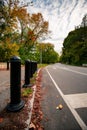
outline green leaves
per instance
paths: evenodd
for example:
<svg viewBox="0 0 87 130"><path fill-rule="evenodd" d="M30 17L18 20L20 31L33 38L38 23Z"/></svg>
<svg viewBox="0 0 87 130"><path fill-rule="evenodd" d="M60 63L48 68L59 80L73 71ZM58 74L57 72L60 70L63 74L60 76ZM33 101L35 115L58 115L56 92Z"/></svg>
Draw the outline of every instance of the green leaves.
<svg viewBox="0 0 87 130"><path fill-rule="evenodd" d="M38 44L37 48L39 53L39 58L40 56L39 60L40 59L42 55L42 63L53 63L58 62L58 60L59 56L57 52L55 52L53 44L49 43L40 43L42 44Z"/></svg>
<svg viewBox="0 0 87 130"><path fill-rule="evenodd" d="M20 1L16 0L8 0L0 9L0 51L0 61L4 61L9 59L12 55L20 55L20 56L22 59L23 60L27 59L36 60L36 52L35 47L37 43L37 39L38 39L44 35L46 35L48 32L48 22L44 20L44 19L41 13L34 14L30 15L28 12L26 7L27 5L26 3L22 4L21 3Z"/></svg>
<svg viewBox="0 0 87 130"><path fill-rule="evenodd" d="M22 91L22 96L26 97L30 96L28 95L33 93L33 90L30 88L24 88Z"/></svg>
<svg viewBox="0 0 87 130"><path fill-rule="evenodd" d="M61 50L63 50L62 55L60 59L62 62L69 64L77 65L81 65L85 63L87 64L87 27L86 23L87 19L85 17L85 21L81 22L85 24L80 25L82 26L75 29L75 30L70 32L64 41L63 45L63 49ZM84 25L86 26L83 26Z"/></svg>

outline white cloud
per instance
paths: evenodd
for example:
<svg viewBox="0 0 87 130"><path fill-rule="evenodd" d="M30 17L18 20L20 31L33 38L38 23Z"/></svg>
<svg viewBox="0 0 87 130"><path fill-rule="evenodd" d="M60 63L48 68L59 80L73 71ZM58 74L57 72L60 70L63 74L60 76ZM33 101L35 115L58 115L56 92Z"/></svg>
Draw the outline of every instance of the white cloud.
<svg viewBox="0 0 87 130"><path fill-rule="evenodd" d="M76 26L80 25L83 17L87 12L87 0L33 0L33 6L31 6L28 8L29 12L34 13L36 13L41 12L45 20L47 20L49 23L49 28L52 32L52 36L51 36L52 38L48 40L49 39L45 40L51 42L55 45L55 50L58 50L56 51L61 52L61 47L63 46L62 44L64 39L68 34L69 32L75 28L75 26Z"/></svg>

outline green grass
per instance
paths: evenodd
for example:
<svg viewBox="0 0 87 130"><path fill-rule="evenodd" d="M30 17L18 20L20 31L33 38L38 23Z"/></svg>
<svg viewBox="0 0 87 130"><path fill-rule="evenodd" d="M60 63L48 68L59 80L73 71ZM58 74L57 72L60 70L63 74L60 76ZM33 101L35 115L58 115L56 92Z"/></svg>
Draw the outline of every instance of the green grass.
<svg viewBox="0 0 87 130"><path fill-rule="evenodd" d="M22 92L22 96L26 97L30 96L28 95L33 93L33 92L32 88L24 88ZM34 73L32 78L30 78L30 84L33 84L34 85L36 81L36 77L37 73ZM46 67L48 64L38 64L38 68Z"/></svg>
<svg viewBox="0 0 87 130"><path fill-rule="evenodd" d="M33 90L30 88L25 88L22 92L22 96L28 97L30 93L31 95L33 93Z"/></svg>
<svg viewBox="0 0 87 130"><path fill-rule="evenodd" d="M38 64L38 68L45 67L49 64Z"/></svg>

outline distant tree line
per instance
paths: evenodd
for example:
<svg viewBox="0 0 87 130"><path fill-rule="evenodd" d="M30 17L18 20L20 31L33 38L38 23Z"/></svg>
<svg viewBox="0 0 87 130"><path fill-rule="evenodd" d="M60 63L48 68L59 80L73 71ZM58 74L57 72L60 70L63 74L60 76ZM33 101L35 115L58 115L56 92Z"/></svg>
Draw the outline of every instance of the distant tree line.
<svg viewBox="0 0 87 130"><path fill-rule="evenodd" d="M42 62L48 63L55 62L58 60L58 54L54 51L54 48L52 44L48 44L48 43L43 45L44 46L44 50L42 50L42 52L39 50L39 46L43 46L38 42L39 40L39 39L44 37L46 38L49 32L48 27L49 29L49 23L46 21L44 19L41 13L33 14L32 15L27 11L28 5L31 6L32 2L28 3L25 3L18 0L0 0L0 62L3 61L8 61L12 55L19 55L24 63L25 59L35 60L39 62L40 62L40 53L42 53L42 60L43 58ZM56 59L54 58L53 57L53 56L57 58ZM55 56L53 55L57 55L57 56ZM50 57L50 58L47 57L51 56ZM45 56L44 54L45 51Z"/></svg>
<svg viewBox="0 0 87 130"><path fill-rule="evenodd" d="M62 53L61 58L60 56L60 61L64 63L74 65L78 65L87 64L87 14L83 17L81 25L78 27L78 26L74 29L76 30L71 31L65 39L63 44Z"/></svg>
<svg viewBox="0 0 87 130"><path fill-rule="evenodd" d="M36 51L41 53L39 53L40 57L39 55L40 59L40 62L45 63L49 63L47 64L54 63L55 63L59 61L59 57L58 53L54 50L54 45L50 43L40 43L42 44L38 44L37 47L38 51Z"/></svg>

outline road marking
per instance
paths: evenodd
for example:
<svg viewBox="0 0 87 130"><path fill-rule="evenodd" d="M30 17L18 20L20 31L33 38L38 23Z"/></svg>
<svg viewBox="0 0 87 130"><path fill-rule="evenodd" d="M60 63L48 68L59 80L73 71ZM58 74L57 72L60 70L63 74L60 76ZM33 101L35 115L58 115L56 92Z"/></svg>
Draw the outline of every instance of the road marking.
<svg viewBox="0 0 87 130"><path fill-rule="evenodd" d="M73 108L78 108L87 107L87 93L83 93L81 94L73 94L65 95L66 100L68 101Z"/></svg>
<svg viewBox="0 0 87 130"><path fill-rule="evenodd" d="M84 73L77 71L70 69L69 69L65 67L58 67L57 65L57 68L62 69L64 70L73 72L78 74L85 75L87 76L87 74L85 73Z"/></svg>
<svg viewBox="0 0 87 130"><path fill-rule="evenodd" d="M73 107L72 109L72 107L66 99L64 94L62 92L59 87L54 80L49 72L47 68L46 69L46 70L51 79L55 86L58 91L65 102L74 116L79 125L82 129L83 130L87 130L87 126L86 125L83 121L75 110Z"/></svg>

